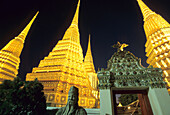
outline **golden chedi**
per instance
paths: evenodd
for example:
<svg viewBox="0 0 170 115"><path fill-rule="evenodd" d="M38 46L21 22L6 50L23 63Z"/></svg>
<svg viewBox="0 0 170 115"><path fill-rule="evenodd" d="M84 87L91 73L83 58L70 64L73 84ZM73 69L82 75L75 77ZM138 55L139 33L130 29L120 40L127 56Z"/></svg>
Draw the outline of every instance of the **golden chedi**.
<svg viewBox="0 0 170 115"><path fill-rule="evenodd" d="M140 7L141 11L143 15L144 23L144 29L146 36L147 40L145 45L146 49L145 48L146 54L147 58L148 56L147 63L149 64L156 68L161 68L163 71L164 76L163 74L164 79L167 83L168 87L170 87L170 40L169 36L170 32L170 24L162 17L158 14L157 14L147 7L142 0L137 0ZM169 92L170 90L170 89L168 90Z"/></svg>
<svg viewBox="0 0 170 115"><path fill-rule="evenodd" d="M28 73L26 77L27 82L28 81L32 81L36 78L43 84L45 96L46 96L47 106L53 106L62 107L66 105L68 96L68 92L71 86L75 86L80 89L79 90L79 105L86 108L92 108L96 106L96 98L92 93L93 88L92 88L89 80L87 76L87 73L84 67L83 56L83 52L80 43L80 38L78 26L78 18L80 2L79 0L77 7L76 12L73 18L72 22L70 26L66 31L61 41L60 39L57 44L49 54L49 55L42 60L40 62L38 66L38 67L33 68L32 73Z"/></svg>
<svg viewBox="0 0 170 115"><path fill-rule="evenodd" d="M84 66L89 79L92 87L93 88L92 93L94 94L96 98L98 98L99 92L97 88L98 84L98 81L97 74L94 67L93 59L91 49L90 39L90 35L89 34L89 39L88 46L86 54L84 61Z"/></svg>
<svg viewBox="0 0 170 115"><path fill-rule="evenodd" d="M2 83L4 79L5 80L12 80L17 76L20 62L20 55L24 46L24 42L27 35L29 31L31 26L35 19L38 13L37 11L37 13L25 28L20 34L9 42L5 47L0 50L0 83Z"/></svg>

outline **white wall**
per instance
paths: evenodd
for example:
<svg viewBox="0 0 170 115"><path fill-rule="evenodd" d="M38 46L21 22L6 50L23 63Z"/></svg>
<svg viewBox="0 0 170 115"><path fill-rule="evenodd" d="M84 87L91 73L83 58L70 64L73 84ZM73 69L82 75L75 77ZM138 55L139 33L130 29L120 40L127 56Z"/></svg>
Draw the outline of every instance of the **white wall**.
<svg viewBox="0 0 170 115"><path fill-rule="evenodd" d="M154 115L170 115L170 97L166 88L149 88L148 96L151 106L152 110Z"/></svg>

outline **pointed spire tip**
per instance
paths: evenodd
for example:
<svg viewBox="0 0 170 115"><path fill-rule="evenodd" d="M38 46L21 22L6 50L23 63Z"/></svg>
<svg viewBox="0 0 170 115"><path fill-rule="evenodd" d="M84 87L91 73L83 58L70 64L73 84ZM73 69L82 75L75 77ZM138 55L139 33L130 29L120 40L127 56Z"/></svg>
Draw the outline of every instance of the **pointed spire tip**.
<svg viewBox="0 0 170 115"><path fill-rule="evenodd" d="M143 15L144 22L149 16L156 13L154 12L141 0L137 0L138 3L140 8Z"/></svg>
<svg viewBox="0 0 170 115"><path fill-rule="evenodd" d="M34 17L36 17L39 13L39 12L38 10Z"/></svg>
<svg viewBox="0 0 170 115"><path fill-rule="evenodd" d="M21 33L17 36L24 41L30 29L32 24L37 16L39 12L38 10L37 12L32 19L27 25L24 29L22 32L21 30Z"/></svg>

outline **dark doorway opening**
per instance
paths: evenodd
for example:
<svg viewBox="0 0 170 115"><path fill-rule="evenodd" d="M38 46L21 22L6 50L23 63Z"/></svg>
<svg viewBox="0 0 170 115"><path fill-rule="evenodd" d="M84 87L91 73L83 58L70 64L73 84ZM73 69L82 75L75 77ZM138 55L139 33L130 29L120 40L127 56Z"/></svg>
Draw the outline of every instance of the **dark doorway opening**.
<svg viewBox="0 0 170 115"><path fill-rule="evenodd" d="M116 94L116 99L117 97L116 101L117 105L117 114L120 115L132 115L130 114L135 115L142 115L142 114L138 98L138 94Z"/></svg>
<svg viewBox="0 0 170 115"><path fill-rule="evenodd" d="M112 89L113 101L113 105L114 115L118 115L117 107L116 98L116 94L137 94L138 96L139 102L141 109L142 115L153 115L153 114L149 100L148 95L148 93L149 87L124 87L120 88L112 88L111 91Z"/></svg>

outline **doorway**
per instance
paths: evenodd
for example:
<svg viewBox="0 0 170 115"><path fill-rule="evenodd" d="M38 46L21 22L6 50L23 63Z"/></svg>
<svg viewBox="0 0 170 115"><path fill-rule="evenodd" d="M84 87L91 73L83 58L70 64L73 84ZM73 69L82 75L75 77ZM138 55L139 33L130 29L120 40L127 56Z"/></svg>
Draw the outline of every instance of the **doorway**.
<svg viewBox="0 0 170 115"><path fill-rule="evenodd" d="M113 87L115 88L111 88L111 90L113 98L113 105L114 115L118 115L117 105L116 100L116 94L137 94L138 96L139 102L141 109L142 115L153 115L153 114L149 100L148 95L149 87L127 87L117 88ZM123 115L122 113L121 115Z"/></svg>

